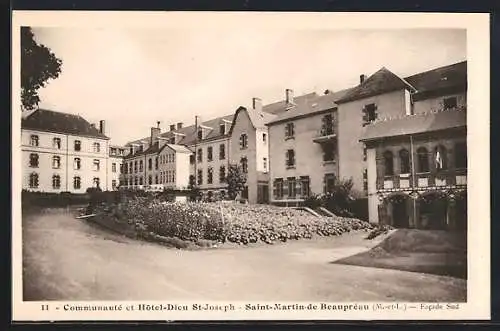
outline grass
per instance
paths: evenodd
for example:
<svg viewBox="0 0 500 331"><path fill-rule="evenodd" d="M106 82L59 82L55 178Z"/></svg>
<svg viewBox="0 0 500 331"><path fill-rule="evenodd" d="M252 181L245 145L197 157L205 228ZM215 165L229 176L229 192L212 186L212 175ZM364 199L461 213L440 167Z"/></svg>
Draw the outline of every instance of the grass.
<svg viewBox="0 0 500 331"><path fill-rule="evenodd" d="M358 254L333 262L339 264L399 270L449 276L465 279L467 279L467 256L466 235L463 233L443 231L435 231L411 229L401 229L394 232L378 245L368 251Z"/></svg>

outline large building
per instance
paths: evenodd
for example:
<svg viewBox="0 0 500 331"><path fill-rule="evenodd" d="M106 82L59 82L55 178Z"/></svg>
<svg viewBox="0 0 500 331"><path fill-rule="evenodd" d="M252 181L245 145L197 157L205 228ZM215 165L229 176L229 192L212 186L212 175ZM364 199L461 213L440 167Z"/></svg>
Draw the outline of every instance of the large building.
<svg viewBox="0 0 500 331"><path fill-rule="evenodd" d="M362 140L367 148L369 218L370 222L388 224L397 227L432 229L465 229L467 225L467 171L466 108L462 106L403 116L397 119L376 121L366 127Z"/></svg>
<svg viewBox="0 0 500 331"><path fill-rule="evenodd" d="M81 116L41 109L27 113L23 113L21 128L22 174L22 188L31 191L57 193L63 192L84 193L87 188L99 186L103 190L111 189L110 166L108 153L109 145L109 139L105 134L105 122L100 120L99 128L88 122Z"/></svg>
<svg viewBox="0 0 500 331"><path fill-rule="evenodd" d="M298 204L313 193L330 192L339 179L352 179L355 197L367 197L369 193L367 150L362 139L366 127L382 119L386 120L444 109L460 107L466 104L467 79L467 62L463 62L402 78L386 68L382 68L369 77L361 75L357 86L334 92L328 90L323 94L311 93L294 97L292 89L285 89L285 99L265 106L259 98L253 98L251 107L239 107L233 114L209 120L196 119L194 125L183 127L181 123L170 125L170 130L163 133L159 127L153 128L150 137L130 142L127 146L130 154L125 158L129 171L133 168L134 176L126 181L127 186L155 185L166 186L165 178L152 173L150 178L145 167L148 157L156 158L159 150L163 144L181 145L191 151L189 170L190 182L196 185L207 195L225 195L226 185L224 180L229 164L239 164L247 175L247 185L241 195L252 203ZM160 147L153 147L157 140Z"/></svg>

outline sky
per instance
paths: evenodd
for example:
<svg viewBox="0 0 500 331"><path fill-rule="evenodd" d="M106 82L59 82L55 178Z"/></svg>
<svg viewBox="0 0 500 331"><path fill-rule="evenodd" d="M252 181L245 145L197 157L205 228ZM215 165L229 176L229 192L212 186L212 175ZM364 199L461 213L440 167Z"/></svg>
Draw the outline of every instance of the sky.
<svg viewBox="0 0 500 331"><path fill-rule="evenodd" d="M193 124L195 114L203 120L233 113L240 106L250 106L252 97L260 97L265 104L284 99L285 89L292 89L296 95L312 92L322 93L326 88L334 91L358 85L360 74L372 74L383 66L403 77L423 71L466 60L466 30L456 29L354 30L260 29L246 26L231 29L115 28L46 27L33 29L37 42L47 45L63 62L61 75L39 91L41 99L40 107L70 113L79 114L93 124L102 119L106 121L106 133L114 144L124 144L129 141L149 136L150 128L160 121L162 130L167 130L170 124L183 122L185 126Z"/></svg>

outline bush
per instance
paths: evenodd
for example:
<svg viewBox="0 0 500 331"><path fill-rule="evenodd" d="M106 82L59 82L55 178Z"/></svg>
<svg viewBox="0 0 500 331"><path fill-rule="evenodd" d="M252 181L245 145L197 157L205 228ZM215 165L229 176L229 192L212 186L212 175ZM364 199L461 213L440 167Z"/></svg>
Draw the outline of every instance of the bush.
<svg viewBox="0 0 500 331"><path fill-rule="evenodd" d="M150 237L151 233L164 237L180 239L195 242L206 240L223 242L227 241L242 244L261 242L271 244L278 241L294 240L304 238L308 239L317 236L335 236L354 230L369 230L376 227L372 224L356 219L340 217L331 217L323 218L312 215L306 211L265 205L251 205L220 203L171 203L155 199L140 197L118 203L111 207L100 207L100 212L105 213L109 217L128 224L135 229L139 237Z"/></svg>

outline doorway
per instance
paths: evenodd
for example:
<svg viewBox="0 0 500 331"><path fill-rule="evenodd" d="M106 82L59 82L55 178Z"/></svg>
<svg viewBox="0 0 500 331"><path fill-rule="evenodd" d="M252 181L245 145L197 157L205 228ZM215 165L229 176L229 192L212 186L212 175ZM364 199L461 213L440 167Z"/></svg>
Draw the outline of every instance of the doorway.
<svg viewBox="0 0 500 331"><path fill-rule="evenodd" d="M407 198L399 198L398 196L398 199L392 202L392 212L393 226L397 228L409 228L409 215L407 205Z"/></svg>
<svg viewBox="0 0 500 331"><path fill-rule="evenodd" d="M446 199L441 197L437 194L432 193L425 196L419 203L420 207L420 226L422 229L437 230L443 230L447 229L448 225L448 216L447 207L448 207Z"/></svg>

